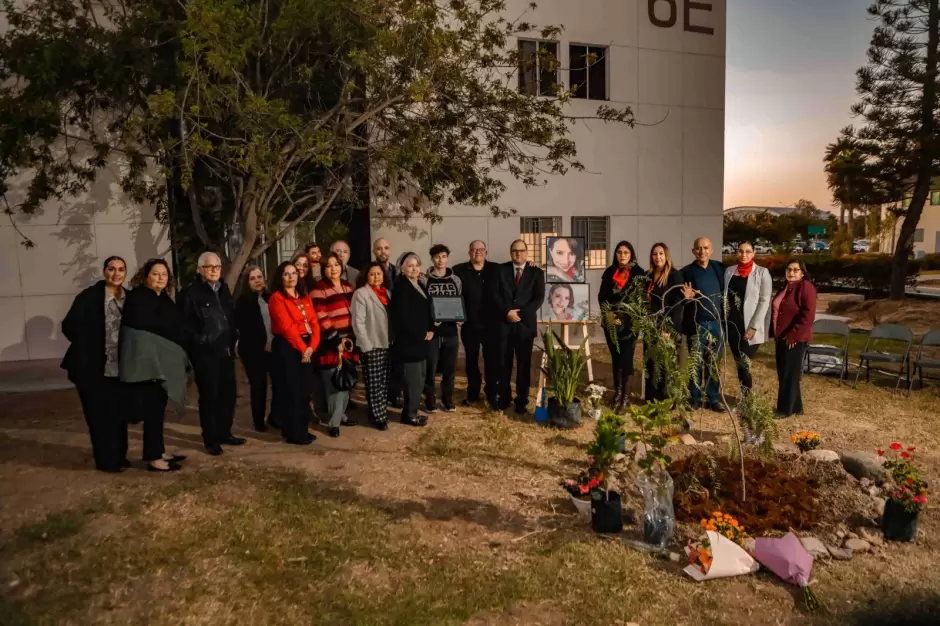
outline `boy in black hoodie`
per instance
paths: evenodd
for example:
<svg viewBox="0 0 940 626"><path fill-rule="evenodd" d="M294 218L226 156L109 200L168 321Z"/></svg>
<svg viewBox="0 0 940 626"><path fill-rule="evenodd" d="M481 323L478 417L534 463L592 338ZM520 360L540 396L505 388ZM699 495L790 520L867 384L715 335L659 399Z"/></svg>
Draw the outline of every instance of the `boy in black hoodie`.
<svg viewBox="0 0 940 626"><path fill-rule="evenodd" d="M439 366L441 374L441 398L444 411L451 412L456 411L453 398L456 364L458 353L457 322L436 322L435 334L430 343L425 386L425 408L428 413L438 412L435 391L435 379ZM436 244L429 251L432 261L432 266L425 277L425 284L428 294L432 299L436 297L460 297L462 293L462 282L447 265L450 251L444 244Z"/></svg>

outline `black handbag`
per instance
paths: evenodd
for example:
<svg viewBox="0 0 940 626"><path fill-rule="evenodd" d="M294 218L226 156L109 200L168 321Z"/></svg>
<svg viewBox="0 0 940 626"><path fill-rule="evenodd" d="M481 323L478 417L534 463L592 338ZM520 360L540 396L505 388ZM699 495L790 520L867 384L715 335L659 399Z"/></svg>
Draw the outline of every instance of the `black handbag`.
<svg viewBox="0 0 940 626"><path fill-rule="evenodd" d="M358 369L355 362L351 359L345 359L343 355L345 351L351 351L353 348L353 344L348 338L344 338L340 343L338 351L338 363L331 373L331 382L334 388L340 391L351 391L355 387L358 376Z"/></svg>

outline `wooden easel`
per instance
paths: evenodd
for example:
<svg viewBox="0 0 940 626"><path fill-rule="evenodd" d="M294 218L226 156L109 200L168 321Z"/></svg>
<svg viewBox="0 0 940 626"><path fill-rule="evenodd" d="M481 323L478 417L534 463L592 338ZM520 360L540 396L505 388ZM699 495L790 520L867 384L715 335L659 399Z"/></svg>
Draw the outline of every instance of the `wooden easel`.
<svg viewBox="0 0 940 626"><path fill-rule="evenodd" d="M588 383L594 383L590 341L590 326L593 322L585 320L583 321L554 321L548 320L538 322L539 325L547 325L550 332L552 331L555 324L561 326L561 337L564 344L568 347L574 349L579 349L581 341L577 344L572 344L570 340L570 328L573 326L579 326L581 330L582 341L584 341L586 362L588 374ZM536 395L536 405L540 405L543 391L546 385L546 380L544 369L547 364L547 355L543 347L539 376L539 383Z"/></svg>

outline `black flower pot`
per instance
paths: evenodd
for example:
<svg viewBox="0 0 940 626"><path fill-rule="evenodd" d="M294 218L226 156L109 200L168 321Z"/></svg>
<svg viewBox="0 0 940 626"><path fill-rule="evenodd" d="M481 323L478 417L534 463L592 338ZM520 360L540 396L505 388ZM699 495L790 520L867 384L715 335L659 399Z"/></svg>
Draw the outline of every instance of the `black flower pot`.
<svg viewBox="0 0 940 626"><path fill-rule="evenodd" d="M548 409L548 421L550 425L560 428L573 428L577 426L581 423L581 407L580 400L576 399L570 404L563 406L558 402L557 398L551 397L548 401L547 405Z"/></svg>
<svg viewBox="0 0 940 626"><path fill-rule="evenodd" d="M600 533L620 533L623 529L621 498L617 491L606 491L606 499L604 490L595 490L591 495L591 524L594 531Z"/></svg>
<svg viewBox="0 0 940 626"><path fill-rule="evenodd" d="M565 407L565 418L569 426L573 427L581 424L581 404L579 398L574 398L572 402Z"/></svg>
<svg viewBox="0 0 940 626"><path fill-rule="evenodd" d="M885 539L889 540L907 542L913 541L916 536L919 512L912 513L905 510L902 503L893 499L888 499L886 503L882 523L882 527Z"/></svg>

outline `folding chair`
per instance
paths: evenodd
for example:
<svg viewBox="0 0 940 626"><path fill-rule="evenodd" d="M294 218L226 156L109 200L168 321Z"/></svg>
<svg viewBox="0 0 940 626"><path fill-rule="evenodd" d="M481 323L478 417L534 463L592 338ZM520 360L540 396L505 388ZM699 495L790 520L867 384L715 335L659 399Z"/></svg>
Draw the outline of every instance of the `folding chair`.
<svg viewBox="0 0 940 626"><path fill-rule="evenodd" d="M917 357L913 359L912 365L914 373L917 373L921 388L923 388L923 369L940 370L940 359L936 359L924 358L924 347L940 347L940 330L933 330L925 334L919 345ZM913 385L913 379L910 379L908 387L908 394L909 396Z"/></svg>
<svg viewBox="0 0 940 626"><path fill-rule="evenodd" d="M851 332L848 324L842 321L825 319L814 321L812 328L813 336L822 335L829 335L842 337L842 345L808 345L805 355L805 369L809 372L811 354L812 355L840 357L842 361L842 366L839 379L840 386L848 370L848 353L849 339Z"/></svg>
<svg viewBox="0 0 940 626"><path fill-rule="evenodd" d="M895 387L896 391L900 385L901 377L906 371L908 387L910 387L911 375L911 364L909 358L914 335L910 329L898 324L882 324L875 327L869 335L862 353L853 388L856 388L863 364L866 369L866 382L870 382L871 363L899 363L899 370ZM883 340L904 344L903 353L890 353L871 351L872 341Z"/></svg>

